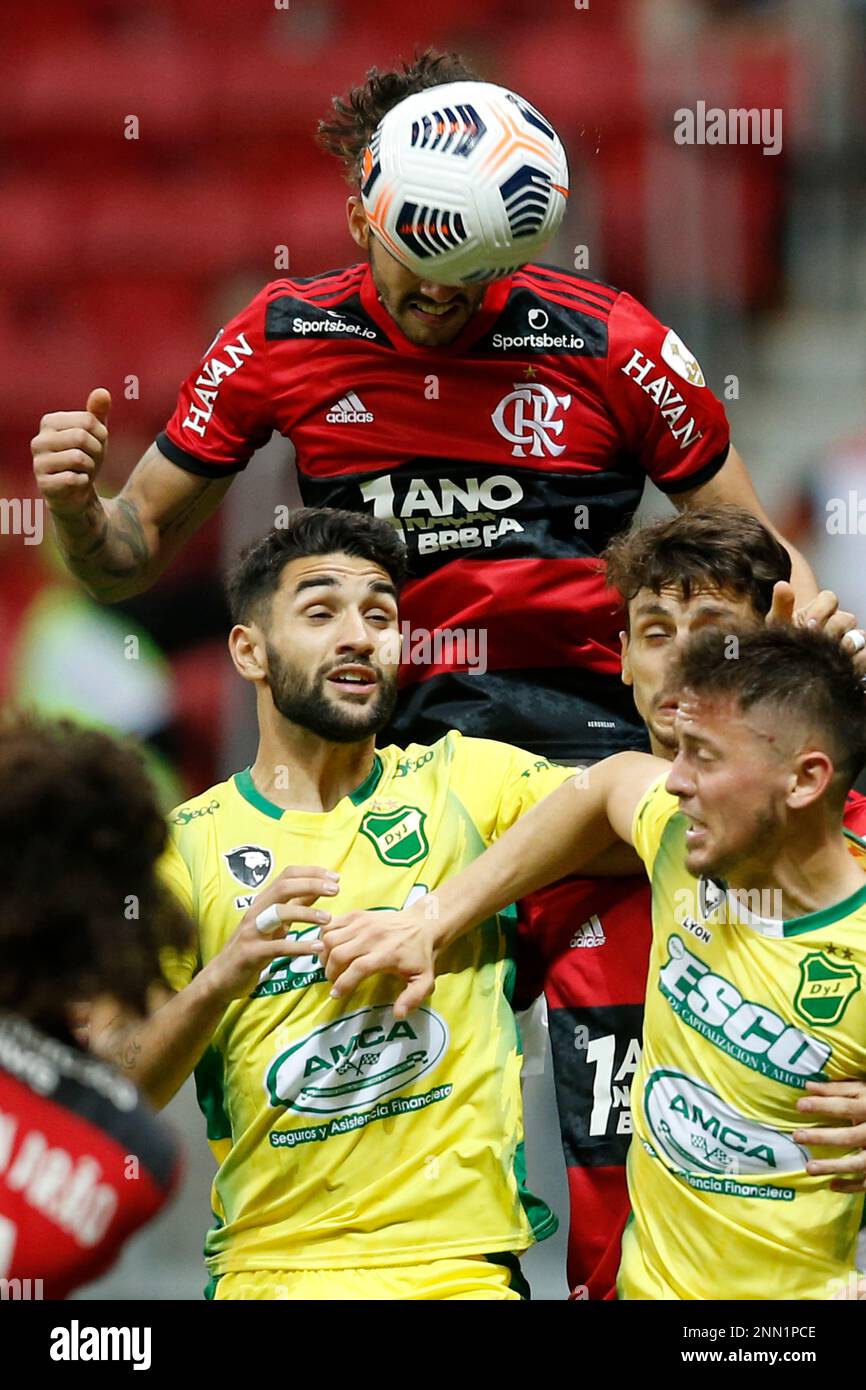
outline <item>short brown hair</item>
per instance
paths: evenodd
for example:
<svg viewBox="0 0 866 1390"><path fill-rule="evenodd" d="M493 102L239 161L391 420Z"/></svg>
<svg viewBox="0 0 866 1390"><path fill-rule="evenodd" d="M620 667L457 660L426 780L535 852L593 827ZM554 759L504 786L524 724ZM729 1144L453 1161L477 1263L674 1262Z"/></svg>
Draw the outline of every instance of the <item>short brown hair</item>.
<svg viewBox="0 0 866 1390"><path fill-rule="evenodd" d="M778 626L731 634L716 628L706 628L689 639L676 662L670 678L671 690L689 690L715 698L733 697L743 712L762 704L773 710L780 729L795 723L817 732L836 769L836 800L841 804L866 762L866 692L849 653L834 639L811 629ZM736 648L731 645L731 637L736 637Z"/></svg>
<svg viewBox="0 0 866 1390"><path fill-rule="evenodd" d="M148 988L161 980L160 951L163 946L189 947L193 929L156 877L156 862L166 844L166 825L137 747L106 734L65 720L52 721L9 711L0 720L0 1007L52 1031L66 1031L68 1006L106 994L138 1013L145 1012Z"/></svg>
<svg viewBox="0 0 866 1390"><path fill-rule="evenodd" d="M333 114L319 121L317 128L317 139L322 148L343 162L347 181L354 186L360 185L363 152L384 115L409 95L447 82L482 79L457 52L441 52L431 47L421 52L416 52L411 62L402 61L400 66L381 74L375 66L368 70L365 82L332 99Z"/></svg>
<svg viewBox="0 0 866 1390"><path fill-rule="evenodd" d="M693 588L710 582L718 588L748 598L758 616L765 616L771 608L774 584L791 579L791 559L788 551L751 512L730 503L690 510L640 526L614 538L603 553L609 585L620 592L626 605L644 588L658 594L664 586L676 584L687 601Z"/></svg>

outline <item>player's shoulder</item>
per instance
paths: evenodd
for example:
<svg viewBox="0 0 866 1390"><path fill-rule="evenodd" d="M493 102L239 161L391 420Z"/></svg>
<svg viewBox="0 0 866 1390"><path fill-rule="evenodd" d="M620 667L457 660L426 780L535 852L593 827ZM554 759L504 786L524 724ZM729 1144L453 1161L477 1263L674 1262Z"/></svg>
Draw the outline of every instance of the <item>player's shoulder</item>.
<svg viewBox="0 0 866 1390"><path fill-rule="evenodd" d="M175 838L179 832L191 827L199 827L208 823L213 824L216 816L234 804L236 799L235 779L231 778L224 782L217 784L177 805L169 813L167 818L170 832Z"/></svg>
<svg viewBox="0 0 866 1390"><path fill-rule="evenodd" d="M540 301L577 307L599 318L606 320L617 300L624 291L602 280L564 267L532 262L521 266L513 275L511 283L512 294L521 290Z"/></svg>
<svg viewBox="0 0 866 1390"><path fill-rule="evenodd" d="M535 772L547 771L559 767L545 757L513 744L494 739L463 735L459 730L450 730L434 747L439 749L439 756L461 772L467 770L476 775L495 775L501 779L510 776L528 776ZM573 768L562 768L563 775L573 775Z"/></svg>
<svg viewBox="0 0 866 1390"><path fill-rule="evenodd" d="M285 277L269 282L262 292L269 302L282 298L291 298L299 302L316 304L350 297L359 287L365 276L366 263L358 262L351 265L322 272L316 275L307 277Z"/></svg>
<svg viewBox="0 0 866 1390"><path fill-rule="evenodd" d="M861 840L866 840L866 796L852 790L846 800L843 817L843 824L846 830Z"/></svg>
<svg viewBox="0 0 866 1390"><path fill-rule="evenodd" d="M348 341L367 340L382 340L381 330L367 312L362 302L361 290L367 271L366 263L357 264L305 278L286 278L269 282L264 292L264 334L267 341L289 341L340 344Z"/></svg>
<svg viewBox="0 0 866 1390"><path fill-rule="evenodd" d="M617 754L621 758L646 759L646 770L641 769L641 774L650 779L635 806L632 823L632 843L647 867L651 868L665 835L679 811L679 799L666 789L669 767L654 774L653 764L659 761L646 754Z"/></svg>
<svg viewBox="0 0 866 1390"><path fill-rule="evenodd" d="M409 743L404 746L391 745L379 750L385 777L398 780L428 768L439 774L460 774L471 765L477 770L485 766L501 765L515 750L509 745L492 740L464 736L459 730L451 729L431 744Z"/></svg>
<svg viewBox="0 0 866 1390"><path fill-rule="evenodd" d="M57 1136L68 1149L79 1141L90 1151L97 1136L128 1153L134 1154L159 1187L168 1187L173 1179L180 1151L171 1131L142 1098L136 1087L106 1062L50 1036L23 1019L7 1014L0 1022L0 1073L28 1099L21 1103L32 1125L58 1126L58 1109L87 1129L68 1125Z"/></svg>
<svg viewBox="0 0 866 1390"><path fill-rule="evenodd" d="M526 263L510 277L506 299L491 329L476 345L478 351L503 350L603 359L608 356L618 320L614 315L621 303L628 302L633 312L640 313L640 308L624 291L600 279L560 267L538 263Z"/></svg>

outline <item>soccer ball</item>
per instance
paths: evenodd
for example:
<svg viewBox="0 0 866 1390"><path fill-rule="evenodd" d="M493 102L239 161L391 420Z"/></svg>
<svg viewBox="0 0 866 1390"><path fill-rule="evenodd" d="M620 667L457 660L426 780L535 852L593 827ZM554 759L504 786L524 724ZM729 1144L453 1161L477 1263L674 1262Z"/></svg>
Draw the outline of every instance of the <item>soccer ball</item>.
<svg viewBox="0 0 866 1390"><path fill-rule="evenodd" d="M568 193L568 167L565 151L553 127L529 102L501 86L476 81L458 81L433 87L407 97L383 117L362 155L361 197L371 227L391 254L418 277L445 284L477 284L503 277L534 257L555 233L561 221Z"/></svg>

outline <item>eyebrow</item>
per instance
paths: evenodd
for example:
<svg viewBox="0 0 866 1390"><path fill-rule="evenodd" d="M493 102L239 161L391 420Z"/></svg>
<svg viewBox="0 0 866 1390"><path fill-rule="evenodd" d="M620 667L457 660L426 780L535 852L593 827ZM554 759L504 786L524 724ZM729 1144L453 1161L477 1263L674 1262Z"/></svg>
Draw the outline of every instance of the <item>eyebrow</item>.
<svg viewBox="0 0 866 1390"><path fill-rule="evenodd" d="M336 588L340 586L340 580L331 575L324 575L311 577L299 580L295 587L294 593L296 597L307 589L326 587ZM384 580L372 580L368 589L369 593L382 594L392 597L396 602L398 595L395 587L391 582Z"/></svg>
<svg viewBox="0 0 866 1390"><path fill-rule="evenodd" d="M690 733L682 729L680 724L679 734L682 743L705 747L714 752L719 752L723 750L723 745L707 737L706 735Z"/></svg>
<svg viewBox="0 0 866 1390"><path fill-rule="evenodd" d="M674 615L663 603L648 600L640 604L635 611L635 620L648 617L672 619ZM723 601L715 602L709 601L700 605L691 612L692 617L732 615L734 610L730 604Z"/></svg>
<svg viewBox="0 0 866 1390"><path fill-rule="evenodd" d="M635 611L635 619L649 616L671 618L672 612L661 603L647 600L640 604Z"/></svg>

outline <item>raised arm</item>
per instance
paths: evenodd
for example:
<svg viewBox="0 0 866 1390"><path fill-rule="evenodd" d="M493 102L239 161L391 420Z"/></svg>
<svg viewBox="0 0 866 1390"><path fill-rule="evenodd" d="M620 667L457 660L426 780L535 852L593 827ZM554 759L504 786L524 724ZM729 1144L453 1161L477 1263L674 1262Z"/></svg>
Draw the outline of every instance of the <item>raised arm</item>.
<svg viewBox="0 0 866 1390"><path fill-rule="evenodd" d="M619 839L629 844L635 809L650 784L670 767L666 761L641 753L621 753L609 758L564 783L524 815L468 867L404 912L357 912L338 917L321 932L326 973L335 983L332 992L336 998L350 993L361 980L376 972L397 974L408 982L394 1009L403 1017L433 989L436 956L449 944L495 912L567 874L580 871Z"/></svg>
<svg viewBox="0 0 866 1390"><path fill-rule="evenodd" d="M134 469L120 495L110 500L99 497L95 484L104 460L108 437L107 419L111 401L109 393L100 387L90 393L85 411L56 412L43 417L39 432L31 443L36 481L51 514L59 547L69 568L94 598L104 602L116 602L147 589L168 565L182 545L220 504L234 475L212 480L179 467L151 445Z"/></svg>

